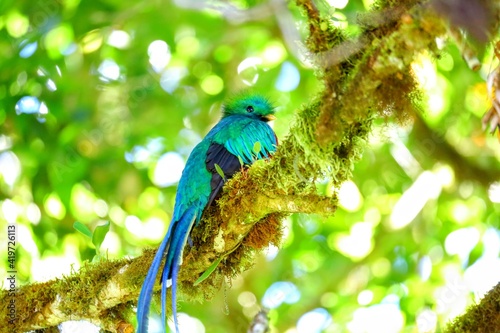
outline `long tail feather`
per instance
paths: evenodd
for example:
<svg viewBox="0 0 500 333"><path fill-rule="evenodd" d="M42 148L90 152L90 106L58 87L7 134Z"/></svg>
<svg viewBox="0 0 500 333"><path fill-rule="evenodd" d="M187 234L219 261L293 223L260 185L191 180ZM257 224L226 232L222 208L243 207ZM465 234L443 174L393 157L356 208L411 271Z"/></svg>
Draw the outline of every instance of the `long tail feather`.
<svg viewBox="0 0 500 333"><path fill-rule="evenodd" d="M156 279L157 273L160 267L166 249L170 242L169 233L167 235L164 239L160 245L152 262L143 284L139 298L137 308L137 318L138 322L137 333L147 333L148 322L148 318L153 290Z"/></svg>
<svg viewBox="0 0 500 333"><path fill-rule="evenodd" d="M179 265L175 259L182 255L182 251L184 246L182 230L178 229L180 225L176 225L172 235L178 235L178 237L173 237L170 244L166 259L165 265L162 272L161 281L161 291L162 313L162 327L166 328L166 306L167 296L168 280L171 279L172 291L172 312L177 333L178 331L176 305L176 299L173 290L176 288L177 276L172 273L176 265ZM189 228L185 234L189 234ZM181 222L185 220L182 217Z"/></svg>
<svg viewBox="0 0 500 333"><path fill-rule="evenodd" d="M143 284L139 298L137 308L137 316L138 322L137 333L147 333L149 311L155 282L163 258L166 258L162 272L161 281L162 286L161 289L163 328L165 330L166 307L167 283L168 279L172 279L172 308L176 330L178 333L176 302L177 278L182 257L182 253L190 231L198 214L195 208L191 206L182 216L178 221L172 221L166 236L160 245Z"/></svg>
<svg viewBox="0 0 500 333"><path fill-rule="evenodd" d="M179 332L178 326L177 313L176 301L177 289L177 283L176 283L180 266L182 259L182 252L187 240L187 234L186 237L181 243L180 242L177 251L179 255L174 256L174 260L172 264L172 272L171 270L172 278L172 310L175 328L176 328L176 332ZM194 224L191 222L190 227ZM193 221L194 223L194 218Z"/></svg>

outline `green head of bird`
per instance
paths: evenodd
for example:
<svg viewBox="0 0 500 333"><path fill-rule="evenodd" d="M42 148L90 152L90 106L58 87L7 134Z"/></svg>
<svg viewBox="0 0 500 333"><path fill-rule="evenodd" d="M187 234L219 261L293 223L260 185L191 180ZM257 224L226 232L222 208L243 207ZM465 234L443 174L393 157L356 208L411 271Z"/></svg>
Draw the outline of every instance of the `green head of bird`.
<svg viewBox="0 0 500 333"><path fill-rule="evenodd" d="M264 97L260 95L254 94L243 94L235 97L226 103L223 107L223 118L234 115L241 115L255 119L261 120L267 122L276 119L274 115L274 106Z"/></svg>

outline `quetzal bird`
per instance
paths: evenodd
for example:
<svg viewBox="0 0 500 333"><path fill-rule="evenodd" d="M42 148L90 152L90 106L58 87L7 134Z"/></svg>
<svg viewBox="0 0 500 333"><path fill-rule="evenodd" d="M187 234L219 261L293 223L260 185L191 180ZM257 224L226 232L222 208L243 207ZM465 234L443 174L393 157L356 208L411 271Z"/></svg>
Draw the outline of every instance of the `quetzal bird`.
<svg viewBox="0 0 500 333"><path fill-rule="evenodd" d="M177 279L182 259L183 251L191 230L198 225L205 209L211 205L217 197L226 181L244 166L251 165L255 160L267 158L277 149L277 137L267 122L274 119L274 109L268 100L259 95L249 95L241 95L231 100L223 106L223 114L221 119L192 151L187 161L178 185L172 219L165 237L156 253L142 287L137 306L137 314L138 324L137 333L147 333L148 318L153 289L158 273L161 269L161 293L163 328L165 330L167 283L171 279L172 309L175 327L178 333L176 303Z"/></svg>

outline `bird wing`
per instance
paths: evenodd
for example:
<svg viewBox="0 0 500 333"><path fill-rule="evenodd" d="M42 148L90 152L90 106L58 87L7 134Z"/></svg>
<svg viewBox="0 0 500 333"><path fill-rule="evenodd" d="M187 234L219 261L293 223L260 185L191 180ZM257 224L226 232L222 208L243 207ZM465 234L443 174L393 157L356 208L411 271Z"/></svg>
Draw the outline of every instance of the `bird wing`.
<svg viewBox="0 0 500 333"><path fill-rule="evenodd" d="M216 143L212 143L207 152L206 163L206 167L212 174L210 185L211 187L211 192L206 207L209 207L220 192L226 180L230 178L239 170L243 167L239 159L225 148L224 145ZM216 164L222 171L224 178L219 172L216 167Z"/></svg>
<svg viewBox="0 0 500 333"><path fill-rule="evenodd" d="M211 184L211 193L206 207L210 206L220 192L226 180L230 178L244 166L252 164L255 160L269 157L276 149L277 141L276 137L272 129L265 123L261 121L252 121L245 124L241 127L241 131L231 131L232 135L224 137L215 135L213 143L208 148L205 162L207 169L212 173ZM222 172L224 177L218 172L216 164ZM259 142L260 147L255 145Z"/></svg>
<svg viewBox="0 0 500 333"><path fill-rule="evenodd" d="M255 120L246 124L238 134L232 137L231 137L223 143L226 149L235 156L240 156L244 163L244 164L248 165L252 164L255 160L269 157L276 149L277 144L276 135L268 124L262 121ZM254 151L256 142L260 142L260 148L258 151Z"/></svg>

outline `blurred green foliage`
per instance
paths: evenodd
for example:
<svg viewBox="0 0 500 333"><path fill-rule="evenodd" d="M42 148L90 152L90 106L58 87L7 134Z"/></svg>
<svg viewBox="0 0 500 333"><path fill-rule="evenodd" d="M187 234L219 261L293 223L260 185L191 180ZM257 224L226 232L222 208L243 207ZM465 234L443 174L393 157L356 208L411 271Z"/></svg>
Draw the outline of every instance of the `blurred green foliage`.
<svg viewBox="0 0 500 333"><path fill-rule="evenodd" d="M267 95L277 106L278 118L273 127L281 140L285 137L297 106L308 101L320 89L302 42L307 33L307 23L295 6L263 1L200 2L196 1L85 1L75 0L21 1L4 0L0 5L0 224L18 224L17 270L22 284L68 274L84 260L91 260L95 253L87 238L72 227L77 220L91 230L109 219L111 226L98 251L108 259L139 255L144 247L155 247L164 236L174 203L175 181L191 149L219 118L222 99L247 87ZM481 117L489 107L485 78L497 64L490 46L478 50L483 69L475 74L463 62L457 45L446 43L438 60L422 54L412 67L423 88L423 113L405 125L380 120L351 181L334 190L325 179L317 189L327 195L339 189L341 208L329 219L296 214L285 221L286 235L280 252L272 248L257 261L255 267L224 287L212 301L197 305L181 301L181 311L199 319L207 332L244 332L263 303L274 308L269 311L274 332L312 332L315 323L328 332L432 332L473 302L500 279L498 255L500 249L499 224L500 185L492 175L499 175L500 143L481 129ZM355 15L366 11L371 1L330 1L318 1L319 9L354 37L358 31ZM0 260L6 263L6 251L0 251ZM279 281L292 282L277 287Z"/></svg>
<svg viewBox="0 0 500 333"><path fill-rule="evenodd" d="M74 229L78 231L89 238L96 250L96 254L93 259L97 261L103 258L102 254L100 252L100 248L110 228L110 222L106 221L103 225L96 226L94 232L93 232L84 224L80 222L76 221L73 225Z"/></svg>

